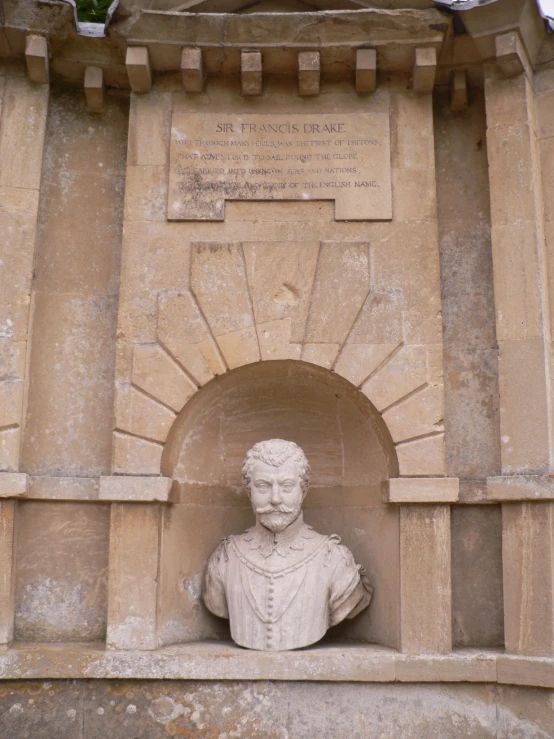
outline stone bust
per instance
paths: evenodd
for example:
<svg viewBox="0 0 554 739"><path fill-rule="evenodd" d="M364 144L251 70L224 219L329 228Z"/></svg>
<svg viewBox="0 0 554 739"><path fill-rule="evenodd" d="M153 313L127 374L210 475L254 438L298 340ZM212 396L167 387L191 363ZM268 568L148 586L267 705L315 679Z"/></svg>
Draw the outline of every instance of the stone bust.
<svg viewBox="0 0 554 739"><path fill-rule="evenodd" d="M241 535L230 536L223 540L208 560L204 576L203 593L205 605L214 615L229 619L233 641L244 647L267 651L279 651L304 647L319 641L330 627L347 618L352 618L369 605L372 591L361 566L356 564L352 554L335 535L322 535L304 523L301 506L308 489L310 465L302 449L292 441L273 439L256 443L246 455L242 472L256 518L256 524Z"/></svg>

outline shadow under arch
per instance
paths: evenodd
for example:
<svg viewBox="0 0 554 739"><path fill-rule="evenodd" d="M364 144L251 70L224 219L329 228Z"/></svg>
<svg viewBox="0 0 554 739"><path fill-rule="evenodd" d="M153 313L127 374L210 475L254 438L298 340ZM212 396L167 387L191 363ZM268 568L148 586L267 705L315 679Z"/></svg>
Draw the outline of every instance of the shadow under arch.
<svg viewBox="0 0 554 739"><path fill-rule="evenodd" d="M168 436L162 458L162 475L174 478L174 504L165 511L160 588L160 640L162 644L211 638L229 638L227 623L210 615L202 605L200 591L203 564L220 539L230 534L243 532L254 520L247 495L242 488L241 469L245 453L255 442L269 438L285 438L296 442L305 450L312 468L309 492L304 503L305 521L321 532L338 534L367 571L376 591L369 610L329 631L327 640L372 642L397 648L399 640L399 525L397 508L383 502L383 482L399 473L394 444L382 417L365 395L346 380L330 370L298 360L273 360L241 367L215 378L198 391L179 413Z"/></svg>

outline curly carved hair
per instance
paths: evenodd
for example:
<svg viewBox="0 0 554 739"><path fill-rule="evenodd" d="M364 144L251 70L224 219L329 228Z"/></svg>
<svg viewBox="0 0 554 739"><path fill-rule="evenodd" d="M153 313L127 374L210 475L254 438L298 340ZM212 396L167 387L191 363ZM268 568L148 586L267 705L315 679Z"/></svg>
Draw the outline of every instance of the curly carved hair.
<svg viewBox="0 0 554 739"><path fill-rule="evenodd" d="M297 463L299 471L300 483L303 495L307 494L310 472L311 472L310 465L306 456L301 448L294 442L281 439L271 439L256 443L247 453L244 462L242 470L242 476L243 482L247 490L250 490L252 468L255 461L260 461L271 466L276 467L280 466L290 459Z"/></svg>

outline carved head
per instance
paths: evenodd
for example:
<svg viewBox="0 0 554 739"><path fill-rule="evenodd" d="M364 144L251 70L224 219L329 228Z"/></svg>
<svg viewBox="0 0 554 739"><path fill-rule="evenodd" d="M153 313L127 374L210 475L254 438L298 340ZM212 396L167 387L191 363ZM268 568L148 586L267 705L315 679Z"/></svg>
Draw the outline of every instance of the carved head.
<svg viewBox="0 0 554 739"><path fill-rule="evenodd" d="M280 439L273 439L257 443L247 452L242 471L244 484L249 493L256 517L261 524L275 533L283 531L298 517L302 502L307 492L310 472L310 465L302 449L293 442Z"/></svg>

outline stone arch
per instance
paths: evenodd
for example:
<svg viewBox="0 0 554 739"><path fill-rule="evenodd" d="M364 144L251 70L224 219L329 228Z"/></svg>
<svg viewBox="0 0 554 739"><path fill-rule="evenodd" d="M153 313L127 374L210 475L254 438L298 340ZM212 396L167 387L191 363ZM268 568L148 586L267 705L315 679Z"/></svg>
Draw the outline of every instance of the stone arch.
<svg viewBox="0 0 554 739"><path fill-rule="evenodd" d="M190 283L187 289L158 291L156 311L156 341L132 347L130 375L117 389L114 473L159 474L162 450L175 417L198 390L215 377L244 366L270 360L300 360L332 371L354 385L382 415L395 444L401 476L437 476L445 474L444 451L442 351L434 301L409 282L398 288L399 276L391 269L378 278L370 276L370 245L365 242L303 242L301 248L293 242L192 243L190 259Z"/></svg>
<svg viewBox="0 0 554 739"><path fill-rule="evenodd" d="M398 474L398 465L393 441L380 414L357 388L332 371L300 361L278 360L247 365L211 380L190 399L176 418L167 437L161 465L163 475L174 478L173 505L165 510L160 589L161 618L159 636L162 644L228 636L226 624L204 610L200 596L201 571L208 556L223 536L242 531L253 523L253 515L241 482L242 459L252 444L264 438L279 437L294 440L305 449L312 467L311 487L305 502L305 520L321 532L339 534L368 572L376 588L371 611L331 631L328 639L373 642L397 648L399 636L399 536L398 509L383 502L384 482Z"/></svg>

